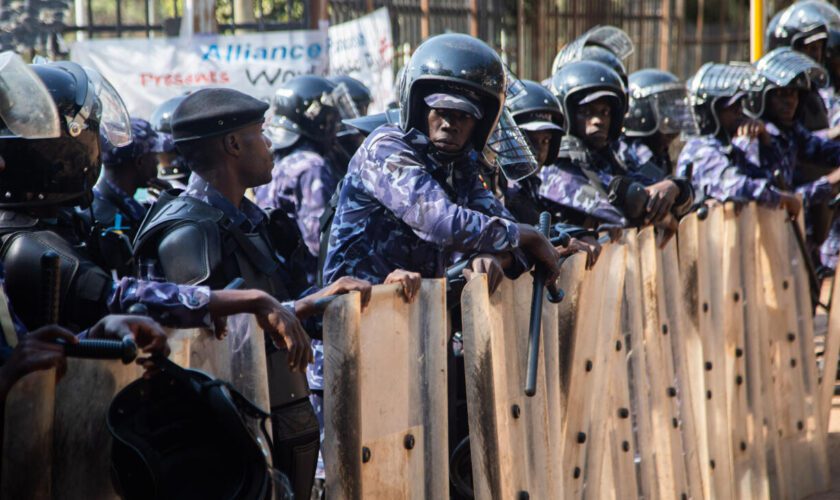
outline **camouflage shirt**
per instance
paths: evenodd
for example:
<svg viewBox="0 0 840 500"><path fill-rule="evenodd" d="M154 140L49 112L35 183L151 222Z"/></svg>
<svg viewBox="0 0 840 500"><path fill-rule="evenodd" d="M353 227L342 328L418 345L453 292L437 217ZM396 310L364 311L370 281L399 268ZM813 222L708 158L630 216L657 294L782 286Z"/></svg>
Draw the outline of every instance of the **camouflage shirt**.
<svg viewBox="0 0 840 500"><path fill-rule="evenodd" d="M833 86L829 85L830 86L820 89L819 88L819 93L823 100L828 113L829 123L830 127L834 127L840 124L840 97Z"/></svg>
<svg viewBox="0 0 840 500"><path fill-rule="evenodd" d="M701 193L704 198L711 198L721 201L745 201L754 200L766 206L778 207L780 199L779 191L772 184L772 172L763 172L759 165L751 162L743 150L731 144L727 145L716 137L708 135L691 138L684 147L677 161L677 175L689 177L696 192ZM750 147L758 147L755 143ZM771 150L766 153L772 154Z"/></svg>
<svg viewBox="0 0 840 500"><path fill-rule="evenodd" d="M614 152L617 147L611 146L598 153L583 146L581 141L571 136L564 137L560 153L560 159L553 165L543 167L539 173L540 183L539 194L551 209L553 220L574 224L593 229L602 224L626 226L628 223L623 213L608 201L608 186L616 175L634 175Z"/></svg>
<svg viewBox="0 0 840 500"><path fill-rule="evenodd" d="M305 142L284 156L275 155L275 163L272 173L272 182L254 189L256 203L263 208L281 208L296 220L307 248L313 256L318 256L320 243L320 219L340 179L339 175L329 159L317 152L313 146Z"/></svg>
<svg viewBox="0 0 840 500"><path fill-rule="evenodd" d="M394 125L385 125L372 132L351 160L342 188L331 230L324 270L325 283L347 274L379 284L394 269L403 269L418 272L425 278L442 277L446 267L462 254L513 252L517 262L514 270L508 270L510 275L520 274L528 266L519 247L519 229L512 216L483 184L479 178L479 165L467 154L445 164L436 160L429 138L415 130L404 132Z"/></svg>
<svg viewBox="0 0 840 500"><path fill-rule="evenodd" d="M673 163L668 155L660 156L656 156L653 152L644 142L642 138L622 136L621 140L619 141L618 154L621 159L629 169L639 171L645 176L650 178L655 182L664 179L674 171Z"/></svg>

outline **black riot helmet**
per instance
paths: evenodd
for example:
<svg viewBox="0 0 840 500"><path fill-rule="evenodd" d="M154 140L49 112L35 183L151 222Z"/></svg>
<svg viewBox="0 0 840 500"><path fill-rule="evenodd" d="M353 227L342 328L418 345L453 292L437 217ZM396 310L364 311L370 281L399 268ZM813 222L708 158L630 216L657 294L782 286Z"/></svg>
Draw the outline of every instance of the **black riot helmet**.
<svg viewBox="0 0 840 500"><path fill-rule="evenodd" d="M621 77L626 87L627 83L627 74L626 69L622 61L635 51L632 41L624 31L614 26L596 26L575 39L558 52L553 62L551 71L554 75L562 66L572 61L591 60L604 64L614 70Z"/></svg>
<svg viewBox="0 0 840 500"><path fill-rule="evenodd" d="M744 98L755 70L754 66L744 63L732 63L726 64L706 63L698 71L686 84L697 127L699 134L716 136L722 132L717 112L720 106L729 106Z"/></svg>
<svg viewBox="0 0 840 500"><path fill-rule="evenodd" d="M769 91L776 88L797 88L803 93L809 92L814 84L818 87L824 87L828 80L827 74L822 66L807 56L788 47L779 47L766 54L755 63L756 70L751 79L745 107L745 111L754 118L760 118L764 116L766 109L766 96Z"/></svg>
<svg viewBox="0 0 840 500"><path fill-rule="evenodd" d="M520 80L524 88L523 94L515 99L509 101L507 105L511 115L519 128L526 132L539 131L548 131L553 133L546 164L552 164L556 160L563 132L564 119L558 99L547 89L535 81L527 80Z"/></svg>
<svg viewBox="0 0 840 500"><path fill-rule="evenodd" d="M689 106L686 86L671 72L650 68L637 71L629 76L628 96L629 100L629 108L624 122L625 134L630 137L642 137L660 133L668 135L682 133L692 135L696 133L696 125Z"/></svg>
<svg viewBox="0 0 840 500"><path fill-rule="evenodd" d="M156 108L152 114L150 120L152 127L156 132L161 133L171 134L171 119L175 110L182 101L186 98L187 94L171 98L165 101Z"/></svg>
<svg viewBox="0 0 840 500"><path fill-rule="evenodd" d="M780 47L787 46L800 51L806 45L821 40L827 40L831 29L840 29L840 11L829 3L822 0L806 0L797 2L775 15L769 24L766 33L767 46L770 50Z"/></svg>
<svg viewBox="0 0 840 500"><path fill-rule="evenodd" d="M305 137L318 146L328 148L332 146L342 118L351 118L359 115L345 85L335 84L324 77L312 75L302 75L291 79L280 86L275 93L274 104L274 115L266 130L274 149L283 149L294 145L301 137Z"/></svg>
<svg viewBox="0 0 840 500"><path fill-rule="evenodd" d="M401 111L401 127L407 131L413 128L425 131L428 108L423 99L435 93L454 93L466 96L476 101L483 115L483 119L477 121L473 133L472 141L475 151L482 151L498 121L505 101L506 75L501 58L487 44L471 36L460 34L441 34L428 39L417 48L407 65L398 91Z"/></svg>
<svg viewBox="0 0 840 500"><path fill-rule="evenodd" d="M128 114L118 94L99 73L70 62L56 62L43 64L34 64L29 67L43 84L57 111L59 133L57 137L28 139L24 136L0 138L0 153L6 166L0 173L0 207L28 207L65 204L86 206L90 201L91 190L100 173L100 132L112 144L119 147L131 143L131 128ZM11 122L6 122L6 126L14 130ZM4 91L6 99L10 95Z"/></svg>
<svg viewBox="0 0 840 500"><path fill-rule="evenodd" d="M363 116L367 114L368 109L373 100L372 94L370 90L365 84L358 80L347 75L332 76L328 79L337 85L344 84L352 99L358 112L359 116Z"/></svg>
<svg viewBox="0 0 840 500"><path fill-rule="evenodd" d="M563 65L553 76L551 82L552 90L560 102L563 115L565 119L564 126L567 135L573 134L574 122L577 110L582 100L599 92L603 92L605 96L609 95L614 96L611 117L609 140L613 141L620 136L624 118L627 108L627 98L624 85L619 75L606 65L593 61L584 60L571 62Z"/></svg>
<svg viewBox="0 0 840 500"><path fill-rule="evenodd" d="M269 452L260 443L272 444L264 425L269 416L226 383L197 370L183 368L166 359L154 359L158 370L152 377L137 379L114 396L106 416L106 424L113 438L111 457L112 478L115 490L127 500L155 498L228 498L260 500L270 498L272 487L282 491L274 482L283 485L282 476L268 467L266 457Z"/></svg>

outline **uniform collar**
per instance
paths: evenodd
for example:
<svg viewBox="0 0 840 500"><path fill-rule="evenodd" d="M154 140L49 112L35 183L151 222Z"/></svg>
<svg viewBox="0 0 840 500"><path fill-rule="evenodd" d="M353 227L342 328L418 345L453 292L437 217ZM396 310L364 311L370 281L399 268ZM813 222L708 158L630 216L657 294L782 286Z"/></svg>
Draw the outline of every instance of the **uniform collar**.
<svg viewBox="0 0 840 500"><path fill-rule="evenodd" d="M233 225L241 227L247 232L251 232L267 219L265 212L247 198L242 198L239 209L208 182L199 175L193 174L182 196L189 196L205 202L222 212Z"/></svg>

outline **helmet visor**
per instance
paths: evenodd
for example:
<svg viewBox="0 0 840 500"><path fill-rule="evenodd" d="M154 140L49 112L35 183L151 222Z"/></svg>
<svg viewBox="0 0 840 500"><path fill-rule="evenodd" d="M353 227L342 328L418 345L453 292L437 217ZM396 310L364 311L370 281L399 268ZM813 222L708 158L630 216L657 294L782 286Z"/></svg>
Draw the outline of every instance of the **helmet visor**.
<svg viewBox="0 0 840 500"><path fill-rule="evenodd" d="M623 60L633 53L634 49L634 44L628 35L622 30L613 26L596 26L582 36L587 44L592 44L601 46L609 50L616 55L619 59Z"/></svg>
<svg viewBox="0 0 840 500"><path fill-rule="evenodd" d="M0 53L0 120L0 138L15 137L30 139L58 138L61 134L59 114L52 97L40 78L30 69L18 55L10 51Z"/></svg>
<svg viewBox="0 0 840 500"><path fill-rule="evenodd" d="M107 79L94 69L84 68L86 74L102 107L102 114L100 124L100 134L107 139L110 144L117 147L126 146L132 142L131 124L129 114L120 96Z"/></svg>
<svg viewBox="0 0 840 500"><path fill-rule="evenodd" d="M345 83L339 83L329 95L322 97L322 102L326 105L334 106L339 112L341 119L353 119L361 116L353 100L348 88Z"/></svg>
<svg viewBox="0 0 840 500"><path fill-rule="evenodd" d="M685 89L677 89L675 88L658 93L653 96L653 105L658 118L659 126L658 131L664 134L671 134L696 135L698 131L688 101L687 93Z"/></svg>
<svg viewBox="0 0 840 500"><path fill-rule="evenodd" d="M499 167L507 179L511 181L518 181L535 173L538 169L538 163L525 136L516 124L508 109L503 107L502 114L496 127L491 134L484 152L485 158Z"/></svg>
<svg viewBox="0 0 840 500"><path fill-rule="evenodd" d="M808 57L787 47L782 47L772 51L760 59L756 65L759 76L780 87L785 87L794 83L800 75L805 74L810 82L820 87L824 87L828 80L827 73L819 64Z"/></svg>

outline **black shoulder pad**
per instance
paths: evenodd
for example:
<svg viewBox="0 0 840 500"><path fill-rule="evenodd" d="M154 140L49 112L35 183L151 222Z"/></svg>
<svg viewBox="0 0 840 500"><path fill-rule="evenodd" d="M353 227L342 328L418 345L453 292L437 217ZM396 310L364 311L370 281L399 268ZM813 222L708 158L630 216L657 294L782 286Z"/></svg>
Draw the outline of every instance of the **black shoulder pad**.
<svg viewBox="0 0 840 500"><path fill-rule="evenodd" d="M211 222L214 227L218 227L218 222L222 220L224 216L223 212L205 203L190 197L171 197L166 200L162 198L154 205L140 226L133 242L135 257L153 257L157 249L157 242L170 231L173 226L188 222L200 223L205 222Z"/></svg>
<svg viewBox="0 0 840 500"><path fill-rule="evenodd" d="M157 258L166 279L175 283L195 285L205 283L211 276L212 272L221 261L221 238L216 222L206 221L187 221L172 226L162 234L157 250Z"/></svg>
<svg viewBox="0 0 840 500"><path fill-rule="evenodd" d="M34 328L42 324L40 307L45 291L41 290L42 277L41 256L48 251L53 251L60 256L60 281L61 285L60 304L66 303L68 291L79 270L80 258L72 246L57 234L50 231L21 231L11 236L2 249L2 258L10 297L16 312L28 328Z"/></svg>

